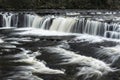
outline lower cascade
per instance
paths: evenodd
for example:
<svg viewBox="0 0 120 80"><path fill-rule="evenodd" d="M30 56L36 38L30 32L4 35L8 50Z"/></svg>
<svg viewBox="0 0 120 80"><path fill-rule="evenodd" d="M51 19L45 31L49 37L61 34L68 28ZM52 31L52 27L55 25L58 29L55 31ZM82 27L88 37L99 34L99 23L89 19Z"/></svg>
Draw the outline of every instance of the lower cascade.
<svg viewBox="0 0 120 80"><path fill-rule="evenodd" d="M80 16L75 16L59 15L54 15L40 16L34 13L12 13L6 12L4 13L0 13L0 23L1 21L0 26L3 27L18 27L16 28L23 27L28 27L44 29L52 31L66 32L69 33L80 33L85 34L96 35L105 37L110 38L120 39L120 33L119 16L117 20L115 16L112 21L111 18L110 20L105 20L108 18L99 17L101 16L96 17L82 16L78 15ZM116 21L113 21L114 20L116 19Z"/></svg>

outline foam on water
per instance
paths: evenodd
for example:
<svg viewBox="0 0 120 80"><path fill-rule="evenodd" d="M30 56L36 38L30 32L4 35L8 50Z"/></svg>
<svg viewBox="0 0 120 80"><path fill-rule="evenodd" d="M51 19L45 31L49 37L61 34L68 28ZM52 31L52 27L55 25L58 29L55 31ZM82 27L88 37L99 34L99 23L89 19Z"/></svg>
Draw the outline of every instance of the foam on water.
<svg viewBox="0 0 120 80"><path fill-rule="evenodd" d="M83 42L96 43L100 43L106 41L111 41L115 42L120 43L120 40L118 39L105 38L103 37L93 35L85 34L71 33L60 32L54 31L45 30L41 29L29 28L17 28L19 29L15 29L15 31L20 31L22 32L17 32L13 34L15 35L30 36L77 36L73 39L69 41L72 42L77 42L75 43ZM23 40L24 42L24 39Z"/></svg>
<svg viewBox="0 0 120 80"><path fill-rule="evenodd" d="M73 39L75 42L79 43L80 42L84 42L95 43L104 42L104 39L101 37L88 35L86 34L82 35L80 35Z"/></svg>
<svg viewBox="0 0 120 80"><path fill-rule="evenodd" d="M84 67L78 67L79 71L76 75L77 76L85 75L83 76L85 76L84 79L89 78L95 76L97 77L95 78L100 78L101 76L110 72L115 71L111 68L105 63L99 60L95 59L91 57L88 57L77 54L71 51L68 51L64 49L58 47L54 48L56 47L48 47L44 49L46 49L46 51L48 51L50 53L55 53L59 55L63 60L61 61L64 61L59 64L61 65L76 64L83 66Z"/></svg>
<svg viewBox="0 0 120 80"><path fill-rule="evenodd" d="M120 58L120 45L116 45L118 46L108 47L100 47L103 49L101 49L95 54L99 57L97 58L101 58L105 56L107 56L105 57L109 59L103 59L109 61L112 63L113 63Z"/></svg>
<svg viewBox="0 0 120 80"><path fill-rule="evenodd" d="M13 61L16 62L21 62L31 64L31 66L27 66L26 69L30 70L35 73L48 74L64 74L64 72L60 70L51 69L46 66L45 65L42 61L36 59L35 57L36 55L40 55L40 53L38 52L33 53L32 55L26 53L30 52L23 49L24 51L24 55L26 55L26 58L25 58L18 60Z"/></svg>
<svg viewBox="0 0 120 80"><path fill-rule="evenodd" d="M0 43L3 43L5 41L2 39L0 39Z"/></svg>
<svg viewBox="0 0 120 80"><path fill-rule="evenodd" d="M65 35L63 36L70 35L75 35L71 33L66 33L54 31L43 30L41 29L29 28L29 30L22 32L16 33L14 34L23 35L28 35L41 36L62 36ZM18 30L22 30L20 29L15 29ZM21 29L24 30L24 28ZM28 28L27 27L27 29L28 29Z"/></svg>

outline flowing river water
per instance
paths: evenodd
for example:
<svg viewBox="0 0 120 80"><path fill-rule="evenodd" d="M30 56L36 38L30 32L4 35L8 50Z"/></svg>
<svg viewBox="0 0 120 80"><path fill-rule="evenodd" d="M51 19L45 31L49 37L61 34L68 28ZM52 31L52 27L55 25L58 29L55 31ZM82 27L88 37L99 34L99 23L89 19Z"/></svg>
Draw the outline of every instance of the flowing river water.
<svg viewBox="0 0 120 80"><path fill-rule="evenodd" d="M0 15L0 71L0 80L120 80L120 23L120 19L119 12L90 12L88 16L88 14L76 13L69 13L71 12L65 14L43 15L38 15L33 12L26 13L10 12L1 12Z"/></svg>

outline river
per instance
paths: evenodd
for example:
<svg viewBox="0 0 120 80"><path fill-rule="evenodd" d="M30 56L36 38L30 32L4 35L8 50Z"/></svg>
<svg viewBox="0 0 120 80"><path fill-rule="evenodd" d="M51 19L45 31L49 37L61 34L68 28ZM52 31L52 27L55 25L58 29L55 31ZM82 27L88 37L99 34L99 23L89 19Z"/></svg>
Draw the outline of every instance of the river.
<svg viewBox="0 0 120 80"><path fill-rule="evenodd" d="M34 12L0 12L0 80L120 80L120 24L120 12L118 11L79 11L75 12L65 11L61 13L57 12L53 14L43 14L41 11L39 14Z"/></svg>

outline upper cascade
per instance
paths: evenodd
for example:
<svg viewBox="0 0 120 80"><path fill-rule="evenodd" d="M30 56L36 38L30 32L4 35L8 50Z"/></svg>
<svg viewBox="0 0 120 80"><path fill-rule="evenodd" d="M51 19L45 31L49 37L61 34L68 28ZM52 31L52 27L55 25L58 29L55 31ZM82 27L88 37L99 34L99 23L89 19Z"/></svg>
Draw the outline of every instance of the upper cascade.
<svg viewBox="0 0 120 80"><path fill-rule="evenodd" d="M45 29L53 31L58 31L62 32L75 33L90 34L92 35L103 36L109 38L111 38L120 39L120 17L111 16L113 17L107 16L88 16L90 15L85 16L75 15L77 16L60 15L54 15L38 16L37 14L33 13L15 13L3 12L5 13L0 13L0 27L18 27L16 28L23 27L29 27L36 28Z"/></svg>

